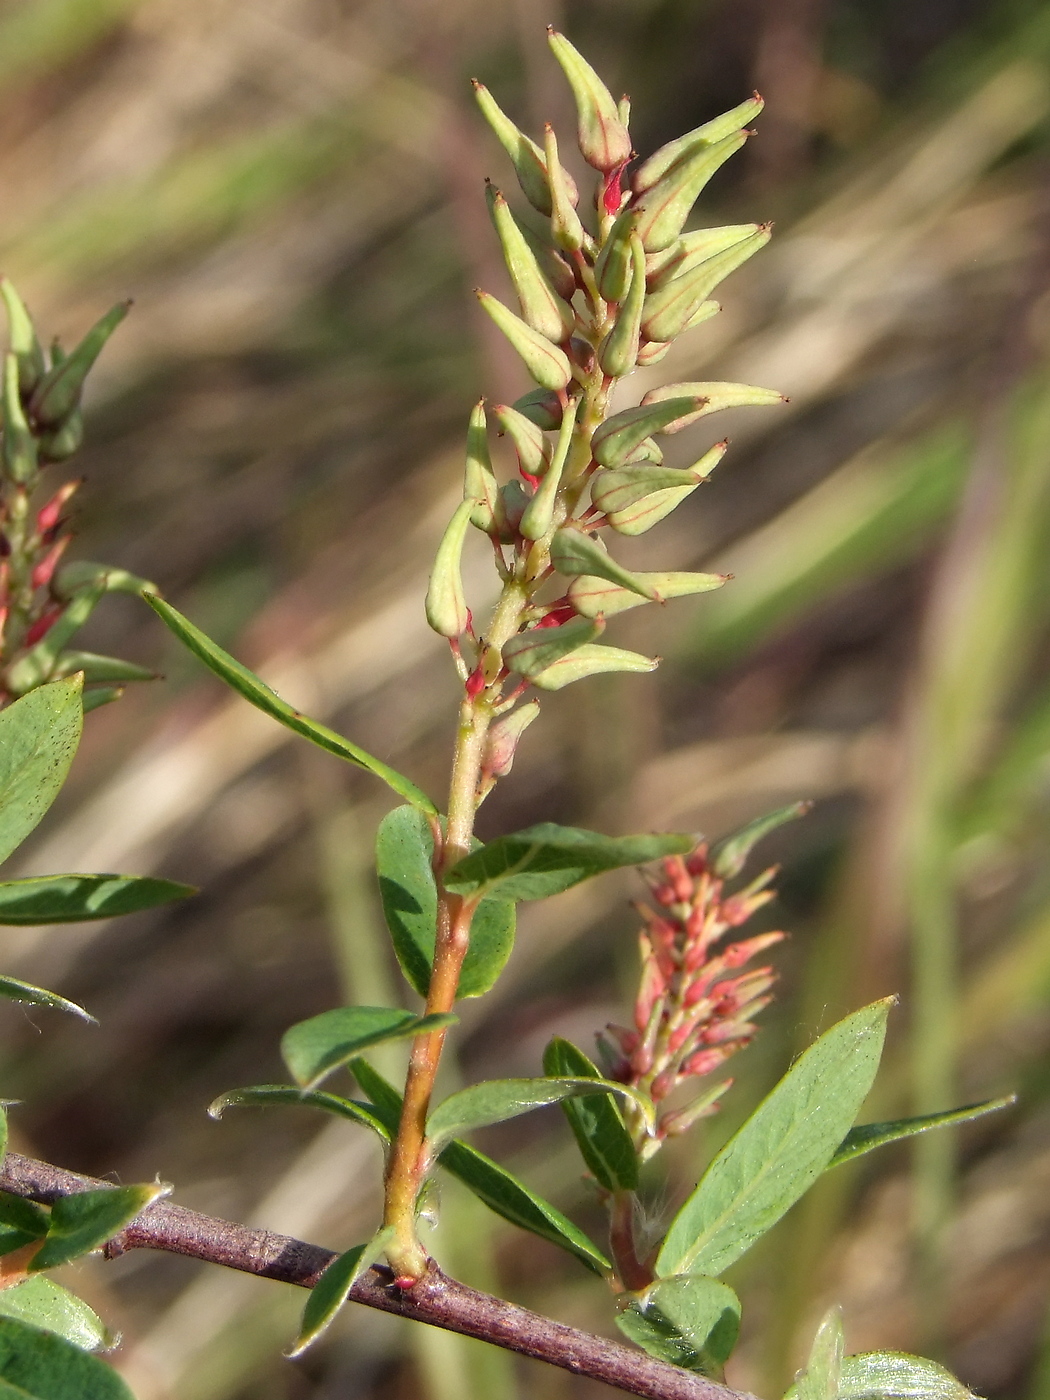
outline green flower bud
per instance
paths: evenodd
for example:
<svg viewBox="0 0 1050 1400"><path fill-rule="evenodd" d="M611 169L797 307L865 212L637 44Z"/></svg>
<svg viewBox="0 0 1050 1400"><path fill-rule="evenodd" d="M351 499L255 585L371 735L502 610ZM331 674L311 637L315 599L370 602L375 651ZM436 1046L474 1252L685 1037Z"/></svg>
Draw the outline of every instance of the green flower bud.
<svg viewBox="0 0 1050 1400"><path fill-rule="evenodd" d="M578 613L585 617L609 616L644 605L648 601L632 591L593 576L579 576L573 580L568 589L568 598ZM705 573L673 572L658 572L638 575L657 591L663 600L710 591L722 586L729 576Z"/></svg>
<svg viewBox="0 0 1050 1400"><path fill-rule="evenodd" d="M623 510L657 491L678 487L698 485L703 478L694 471L671 468L649 464L640 464L596 473L591 485L591 497L594 504L606 514Z"/></svg>
<svg viewBox="0 0 1050 1400"><path fill-rule="evenodd" d="M496 405L493 409L493 415L500 427L513 441L522 470L532 477L539 477L546 473L550 463L551 448L542 430L529 419L513 408L505 405Z"/></svg>
<svg viewBox="0 0 1050 1400"><path fill-rule="evenodd" d="M627 536L635 536L644 533L670 514L696 488L694 484L655 492L625 509L607 514L607 522L617 533Z"/></svg>
<svg viewBox="0 0 1050 1400"><path fill-rule="evenodd" d="M84 425L82 411L77 407L58 428L53 431L42 434L38 441L39 457L42 464L50 464L64 461L76 453L82 444L84 433Z"/></svg>
<svg viewBox="0 0 1050 1400"><path fill-rule="evenodd" d="M44 427L58 427L78 405L84 382L88 373L108 339L127 314L132 302L128 301L116 305L97 322L73 351L50 369L35 387L29 403L29 415L36 423Z"/></svg>
<svg viewBox="0 0 1050 1400"><path fill-rule="evenodd" d="M637 363L639 367L646 367L657 363L665 357L671 347L671 342L662 342L653 341L645 342L640 345ZM711 304L717 306L717 302Z"/></svg>
<svg viewBox="0 0 1050 1400"><path fill-rule="evenodd" d="M506 777L511 771L518 744L524 731L537 717L540 711L539 701L532 700L518 706L512 711L502 716L492 724L486 737L482 767L483 771L495 778Z"/></svg>
<svg viewBox="0 0 1050 1400"><path fill-rule="evenodd" d="M522 482L515 478L500 488L497 494L496 519L500 541L504 543L513 543L518 536L521 519L531 499Z"/></svg>
<svg viewBox="0 0 1050 1400"><path fill-rule="evenodd" d="M613 98L595 71L562 34L548 28L549 43L572 88L578 112L578 139L581 152L589 164L606 174L618 169L632 156L631 139Z"/></svg>
<svg viewBox="0 0 1050 1400"><path fill-rule="evenodd" d="M676 247L672 245L673 256L667 259L659 274L653 274L647 257L647 273L651 289L666 275L680 276L700 264L742 244L764 231L769 235L772 224L761 225L752 223L697 230L682 236ZM654 259L667 258L666 249L665 253L652 255Z"/></svg>
<svg viewBox="0 0 1050 1400"><path fill-rule="evenodd" d="M563 351L517 316L490 294L477 290L475 294L484 309L504 334L523 361L532 378L545 389L556 391L566 388L572 377L570 361Z"/></svg>
<svg viewBox="0 0 1050 1400"><path fill-rule="evenodd" d="M29 395L47 370L43 349L28 311L8 277L1 277L0 282L0 291L6 310L9 335L9 348L16 356L18 363L20 392L24 397Z"/></svg>
<svg viewBox="0 0 1050 1400"><path fill-rule="evenodd" d="M561 400L556 393L543 389L536 389L529 392L514 402L512 407L538 427L546 431L556 431L560 426L563 412Z"/></svg>
<svg viewBox="0 0 1050 1400"><path fill-rule="evenodd" d="M595 276L600 294L608 302L618 303L622 301L631 282L632 260L630 236L634 232L635 212L627 207L617 217L599 254L595 264Z"/></svg>
<svg viewBox="0 0 1050 1400"><path fill-rule="evenodd" d="M713 300L704 300L688 320L683 328L683 333L695 328L709 320L721 311L721 304Z"/></svg>
<svg viewBox="0 0 1050 1400"><path fill-rule="evenodd" d="M563 255L554 245L548 222L540 233L524 221L518 220L518 225L523 236L535 255L541 269L562 301L571 302L578 288L575 271Z"/></svg>
<svg viewBox="0 0 1050 1400"><path fill-rule="evenodd" d="M132 574L125 570L88 561L74 561L61 566L57 572L51 587L52 594L60 601L71 599L83 590L98 587L103 592L120 592L140 596L160 593L155 583Z"/></svg>
<svg viewBox="0 0 1050 1400"><path fill-rule="evenodd" d="M587 235L575 208L575 203L571 198L567 175L559 159L556 136L548 123L545 127L544 155L552 199L551 226L552 235L557 246L569 252L578 251L586 241Z"/></svg>
<svg viewBox="0 0 1050 1400"><path fill-rule="evenodd" d="M482 112L513 164L520 186L530 203L543 215L549 216L552 208L550 191L543 154L537 145L521 131L503 112L484 85L473 79L474 92Z"/></svg>
<svg viewBox="0 0 1050 1400"><path fill-rule="evenodd" d="M763 110L764 102L757 94L735 108L661 147L637 168L631 178L631 186L636 194L641 194L653 187L670 168L683 157L703 148L712 146L740 131Z"/></svg>
<svg viewBox="0 0 1050 1400"><path fill-rule="evenodd" d="M510 638L501 649L504 665L517 674L531 678L600 635L604 629L604 620L578 617L558 627L536 627Z"/></svg>
<svg viewBox="0 0 1050 1400"><path fill-rule="evenodd" d="M663 451L653 437L646 437L627 457L624 464L650 462L660 465L664 459Z"/></svg>
<svg viewBox="0 0 1050 1400"><path fill-rule="evenodd" d="M533 685L545 691L557 691L574 682L596 674L614 672L650 672L656 669L659 660L617 647L591 644L585 644L530 679Z"/></svg>
<svg viewBox="0 0 1050 1400"><path fill-rule="evenodd" d="M432 629L445 637L455 638L465 631L468 624L468 612L464 596L461 572L461 555L466 534L476 502L465 499L456 510L440 542L431 575L425 603L426 618Z"/></svg>
<svg viewBox="0 0 1050 1400"><path fill-rule="evenodd" d="M677 433L703 416L728 408L748 406L767 406L787 402L784 396L777 391L741 384L717 382L691 382L667 385L649 392L643 397L642 406L647 407L688 395L694 395L705 400L695 411L675 421L663 429L666 434Z"/></svg>
<svg viewBox="0 0 1050 1400"><path fill-rule="evenodd" d="M632 231L629 236L632 269L630 285L620 307L613 327L600 346L598 356L603 371L610 376L619 377L628 373L636 366L640 336L640 328L645 296L644 248L638 234Z"/></svg>
<svg viewBox="0 0 1050 1400"><path fill-rule="evenodd" d="M706 401L705 396L684 392L676 398L667 397L656 404L649 404L644 401L640 406L622 411L605 420L593 433L591 446L594 459L602 467L610 468L623 465L633 451L643 443L652 433L677 431L678 420L693 417Z"/></svg>
<svg viewBox="0 0 1050 1400"><path fill-rule="evenodd" d="M680 478L693 477L694 481L678 486L671 485L648 491L647 484L655 484L655 477L645 477L648 469L643 466L600 474L595 484L610 484L613 491L626 487L625 495L618 500L610 499L605 506L607 523L618 533L629 536L642 534L666 517L704 480L724 457L729 441L722 441L703 454ZM637 493L631 489L632 484L644 488Z"/></svg>
<svg viewBox="0 0 1050 1400"><path fill-rule="evenodd" d="M19 362L15 353L9 350L4 358L2 458L5 473L16 482L29 483L36 477L38 469L37 445L26 419L19 391Z"/></svg>
<svg viewBox="0 0 1050 1400"><path fill-rule="evenodd" d="M622 586L649 600L657 601L660 595L641 578L616 563L599 542L578 528L566 526L557 531L552 542L550 556L552 565L560 573L569 577L584 574L593 575Z"/></svg>
<svg viewBox="0 0 1050 1400"><path fill-rule="evenodd" d="M535 541L542 539L549 531L552 525L564 468L570 448L579 402L579 398L572 398L564 413L553 457L547 472L522 516L519 528L522 537Z"/></svg>
<svg viewBox="0 0 1050 1400"><path fill-rule="evenodd" d="M738 132L711 146L702 145L684 155L654 184L637 201L638 218L637 229L647 253L658 252L673 244L678 237L698 196L714 174L746 141L746 134Z"/></svg>
<svg viewBox="0 0 1050 1400"><path fill-rule="evenodd" d="M770 237L770 226L766 225L748 238L713 256L695 261L674 276L663 281L647 295L642 324L643 334L652 340L670 341L687 328L714 288L727 276L768 242ZM710 311L703 319L714 313Z"/></svg>
<svg viewBox="0 0 1050 1400"><path fill-rule="evenodd" d="M505 262L520 305L523 318L534 329L551 341L558 343L568 340L575 327L575 312L558 294L540 266L536 255L516 221L503 195L488 184L486 194L492 219L499 238Z"/></svg>
<svg viewBox="0 0 1050 1400"><path fill-rule="evenodd" d="M497 487L489 451L485 408L483 398L475 406L471 413L468 428L464 477L464 499L475 503L470 517L471 523L484 532L491 533L495 530L495 510Z"/></svg>

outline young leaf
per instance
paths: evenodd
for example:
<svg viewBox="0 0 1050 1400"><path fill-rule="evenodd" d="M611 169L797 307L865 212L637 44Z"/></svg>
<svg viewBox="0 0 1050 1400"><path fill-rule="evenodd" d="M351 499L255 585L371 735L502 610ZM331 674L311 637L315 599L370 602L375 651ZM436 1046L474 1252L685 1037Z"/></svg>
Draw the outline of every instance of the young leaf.
<svg viewBox="0 0 1050 1400"><path fill-rule="evenodd" d="M131 1390L113 1369L77 1345L55 1334L12 1317L0 1317L0 1395L16 1400L135 1400Z"/></svg>
<svg viewBox="0 0 1050 1400"><path fill-rule="evenodd" d="M588 1168L599 1183L608 1190L634 1190L638 1183L638 1161L634 1145L615 1099L610 1093L564 1099L562 1106ZM543 1069L551 1077L566 1076L601 1079L600 1071L582 1051L566 1039L554 1037L544 1052Z"/></svg>
<svg viewBox="0 0 1050 1400"><path fill-rule="evenodd" d="M87 1191L58 1199L52 1207L48 1233L29 1265L30 1272L36 1272L69 1262L98 1248L116 1235L155 1200L169 1193L171 1188L161 1183L146 1184Z"/></svg>
<svg viewBox="0 0 1050 1400"><path fill-rule="evenodd" d="M144 877L107 874L69 874L28 878L0 883L0 925L33 925L103 919L131 913L169 903L197 893L195 887L167 880Z"/></svg>
<svg viewBox="0 0 1050 1400"><path fill-rule="evenodd" d="M33 1238L42 1238L48 1231L50 1220L50 1213L40 1205L7 1192L0 1192L0 1225L18 1230Z"/></svg>
<svg viewBox="0 0 1050 1400"><path fill-rule="evenodd" d="M627 1085L601 1079L562 1076L555 1078L523 1078L486 1081L455 1093L438 1105L428 1118L427 1133L431 1152L436 1154L457 1134L506 1120L579 1094L594 1095L596 1085L608 1092L617 1093L630 1098L641 1106L648 1120L652 1118L652 1105L645 1095Z"/></svg>
<svg viewBox="0 0 1050 1400"><path fill-rule="evenodd" d="M346 1301L354 1284L381 1255L394 1232L393 1226L384 1226L366 1244L355 1247L338 1256L327 1266L314 1286L305 1307L299 1335L289 1357L299 1356L325 1331Z"/></svg>
<svg viewBox="0 0 1050 1400"><path fill-rule="evenodd" d="M903 1353L889 1352L873 1352L846 1357L843 1363L837 1400L975 1400L970 1391L946 1369L935 1362Z"/></svg>
<svg viewBox="0 0 1050 1400"><path fill-rule="evenodd" d="M371 1101L376 1115L386 1127L391 1137L396 1133L400 1120L403 1102L401 1093L363 1058L356 1058L347 1066Z"/></svg>
<svg viewBox="0 0 1050 1400"><path fill-rule="evenodd" d="M844 1339L841 1311L837 1306L830 1309L819 1326L810 1352L806 1367L797 1378L795 1387L798 1400L838 1400L843 1361Z"/></svg>
<svg viewBox="0 0 1050 1400"><path fill-rule="evenodd" d="M409 779L326 726L307 718L278 696L258 677L221 648L168 603L154 595L143 593L143 597L169 628L209 669L252 704L291 730L331 753L373 773L407 801L424 813L436 815L436 808L429 798Z"/></svg>
<svg viewBox="0 0 1050 1400"><path fill-rule="evenodd" d="M812 803L808 801L799 801L758 818L722 841L715 847L712 858L712 866L716 874L723 879L733 878L741 872L753 848L765 835L788 822L804 815L811 809Z"/></svg>
<svg viewBox="0 0 1050 1400"><path fill-rule="evenodd" d="M57 1335L85 1352L110 1349L117 1341L93 1310L81 1299L44 1276L37 1275L0 1292L0 1316L12 1318Z"/></svg>
<svg viewBox="0 0 1050 1400"><path fill-rule="evenodd" d="M496 839L457 863L445 876L445 887L453 892L470 896L497 891L503 898L517 900L542 899L567 889L586 879L615 868L638 865L672 854L685 854L696 844L693 836L672 834L611 837L582 829L565 827L552 823L543 823Z"/></svg>
<svg viewBox="0 0 1050 1400"><path fill-rule="evenodd" d="M880 1058L890 1000L873 1003L840 1021L810 1046L715 1158L698 1185L673 1220L655 1264L660 1277L692 1271L718 1275L768 1231L821 1174L846 1135L872 1085Z"/></svg>
<svg viewBox="0 0 1050 1400"><path fill-rule="evenodd" d="M457 1017L450 1014L439 1014L420 1017L411 1012L389 1008L364 1006L332 1009L291 1027L281 1038L281 1052L290 1073L304 1089L313 1089L331 1073L368 1047L392 1040L409 1038L456 1023Z"/></svg>
<svg viewBox="0 0 1050 1400"><path fill-rule="evenodd" d="M81 682L79 675L46 685L42 685L0 712L0 860L5 860L33 830L53 802L66 777L79 742L82 727Z"/></svg>
<svg viewBox="0 0 1050 1400"><path fill-rule="evenodd" d="M96 1019L79 1005L50 991L7 976L0 976L0 996L15 1001L64 1011L92 1023L96 1023Z"/></svg>
<svg viewBox="0 0 1050 1400"><path fill-rule="evenodd" d="M1010 1095L1001 1098L942 1112L900 1120L859 1125L851 1129L828 1163L828 1170L889 1143L940 1127L968 1121L1011 1105L1016 1101L1016 1096Z"/></svg>
<svg viewBox="0 0 1050 1400"><path fill-rule="evenodd" d="M433 870L433 837L428 821L410 806L402 806L387 814L379 825L376 840L377 869L384 912L396 954L407 981L422 997L427 995L434 953L437 916L437 892ZM514 944L515 905L507 898L486 898L481 901L472 920L470 945L460 972L457 997L479 997L491 988L503 970Z"/></svg>
<svg viewBox="0 0 1050 1400"><path fill-rule="evenodd" d="M723 1365L735 1346L740 1327L740 1303L732 1289L717 1280L701 1275L680 1275L656 1282L639 1294L625 1295L629 1305L616 1317L617 1327L648 1353L672 1364L710 1376L720 1377Z"/></svg>
<svg viewBox="0 0 1050 1400"><path fill-rule="evenodd" d="M208 1115L217 1121L228 1107L302 1106L319 1108L336 1116L341 1116L371 1129L385 1142L391 1139L388 1121L372 1111L372 1106L323 1091L310 1091L287 1085L260 1085L231 1090L219 1096L208 1107Z"/></svg>

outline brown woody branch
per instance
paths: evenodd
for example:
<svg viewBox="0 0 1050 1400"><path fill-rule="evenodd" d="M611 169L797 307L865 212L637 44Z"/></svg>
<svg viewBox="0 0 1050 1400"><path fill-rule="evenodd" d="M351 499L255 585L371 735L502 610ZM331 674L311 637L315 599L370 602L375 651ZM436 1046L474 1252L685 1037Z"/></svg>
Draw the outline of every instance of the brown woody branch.
<svg viewBox="0 0 1050 1400"><path fill-rule="evenodd" d="M350 1297L355 1302L475 1338L607 1383L620 1390L655 1400L755 1400L747 1395L608 1339L580 1331L447 1278L432 1261L426 1276L407 1292L394 1288L389 1269L373 1268L353 1286ZM227 1222L160 1199L149 1206L105 1251L110 1258L134 1247L180 1254L309 1289L335 1255L332 1251L282 1235ZM67 1195L113 1185L10 1152L0 1168L0 1189L47 1204Z"/></svg>

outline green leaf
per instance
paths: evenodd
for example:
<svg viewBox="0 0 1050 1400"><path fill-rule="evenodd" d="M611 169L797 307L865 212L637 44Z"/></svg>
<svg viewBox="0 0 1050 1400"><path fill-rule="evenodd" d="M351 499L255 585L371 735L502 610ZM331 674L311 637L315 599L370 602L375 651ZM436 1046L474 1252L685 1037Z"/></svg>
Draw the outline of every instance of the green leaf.
<svg viewBox="0 0 1050 1400"><path fill-rule="evenodd" d="M391 1137L396 1134L400 1120L403 1102L401 1093L363 1058L357 1058L349 1063L348 1068L371 1101L377 1116L386 1126Z"/></svg>
<svg viewBox="0 0 1050 1400"><path fill-rule="evenodd" d="M162 905L197 893L195 887L171 881L146 877L106 874L67 874L36 877L0 882L0 925L35 925L110 918Z"/></svg>
<svg viewBox="0 0 1050 1400"><path fill-rule="evenodd" d="M116 1340L93 1310L82 1300L46 1277L36 1276L0 1292L0 1316L13 1318L53 1333L86 1352L111 1348Z"/></svg>
<svg viewBox="0 0 1050 1400"><path fill-rule="evenodd" d="M100 1247L120 1232L153 1201L169 1193L171 1187L158 1183L86 1191L60 1198L53 1204L48 1233L40 1249L29 1264L29 1271L36 1272L69 1262Z"/></svg>
<svg viewBox="0 0 1050 1400"><path fill-rule="evenodd" d="M740 1326L740 1303L732 1289L717 1280L701 1275L680 1275L656 1282L640 1293L626 1296L630 1304L616 1317L617 1327L649 1354L675 1365L710 1376L720 1377L725 1362L735 1346Z"/></svg>
<svg viewBox="0 0 1050 1400"><path fill-rule="evenodd" d="M408 982L423 998L427 995L434 953L437 916L437 890L433 870L433 835L424 816L410 806L402 806L387 814L379 825L376 840L377 869L384 912L397 957ZM502 971L513 947L516 911L513 902L504 898L482 899L472 919L470 945L461 969L457 997L477 997L490 990Z"/></svg>
<svg viewBox="0 0 1050 1400"><path fill-rule="evenodd" d="M712 858L712 866L716 874L723 879L732 878L741 872L754 846L767 834L788 822L804 815L812 808L812 801L799 801L758 818L721 842L715 847Z"/></svg>
<svg viewBox="0 0 1050 1400"><path fill-rule="evenodd" d="M471 1086L452 1095L437 1106L428 1118L427 1135L432 1153L437 1153L450 1139L463 1132L506 1120L579 1094L594 1095L594 1085L600 1085L602 1089L631 1098L641 1106L650 1122L652 1118L652 1104L644 1095L630 1086L607 1080L564 1076L556 1078L519 1078L487 1081Z"/></svg>
<svg viewBox="0 0 1050 1400"><path fill-rule="evenodd" d="M209 669L252 704L291 730L331 753L368 770L381 779L403 798L424 813L436 815L437 810L429 798L409 779L326 726L304 716L283 700L258 677L217 645L167 602L152 594L142 594L145 600L173 632Z"/></svg>
<svg viewBox="0 0 1050 1400"><path fill-rule="evenodd" d="M638 1182L638 1163L637 1154L616 1100L611 1094L602 1093L563 1100L562 1106L586 1164L600 1185L611 1191L636 1189ZM596 1065L579 1049L566 1039L555 1036L545 1050L543 1065L546 1074L552 1076L572 1076L598 1079L602 1077Z"/></svg>
<svg viewBox="0 0 1050 1400"><path fill-rule="evenodd" d="M52 992L7 976L0 976L0 996L19 1002L38 1005L67 1012L96 1025L96 1019L83 1008L77 1004Z"/></svg>
<svg viewBox="0 0 1050 1400"><path fill-rule="evenodd" d="M828 1164L828 1170L889 1143L940 1127L968 1121L1009 1106L1016 1101L1016 1095L1009 1095L1001 1098L942 1112L900 1120L859 1125L851 1129L836 1151Z"/></svg>
<svg viewBox="0 0 1050 1400"><path fill-rule="evenodd" d="M518 900L541 899L560 892L607 870L643 864L670 854L684 854L693 848L696 839L689 835L647 835L611 837L580 829L544 823L498 838L458 862L444 877L445 887L456 893L472 896L497 890L503 898Z"/></svg>
<svg viewBox="0 0 1050 1400"><path fill-rule="evenodd" d="M836 1400L974 1400L971 1392L945 1368L932 1361L899 1352L874 1352L848 1356L843 1360ZM784 1400L799 1400L800 1390L796 1383L785 1395Z"/></svg>
<svg viewBox="0 0 1050 1400"><path fill-rule="evenodd" d="M78 1346L53 1333L11 1317L0 1317L0 1400L77 1400L134 1400L132 1392L113 1369Z"/></svg>
<svg viewBox="0 0 1050 1400"><path fill-rule="evenodd" d="M773 1226L823 1171L845 1137L873 1083L880 1059L890 1001L885 999L860 1010L836 1024L809 1047L711 1163L699 1184L673 1220L657 1259L656 1270L662 1277L691 1271L718 1275Z"/></svg>
<svg viewBox="0 0 1050 1400"><path fill-rule="evenodd" d="M385 1141L390 1141L391 1134L386 1121L371 1111L371 1106L323 1091L309 1091L287 1085L259 1085L230 1090L216 1098L208 1107L208 1115L219 1120L227 1107L249 1107L296 1106L313 1107L346 1118L369 1128Z"/></svg>
<svg viewBox="0 0 1050 1400"><path fill-rule="evenodd" d="M0 1192L0 1225L18 1230L26 1234L31 1238L42 1238L48 1231L50 1220L50 1213L41 1206L22 1197L6 1192Z"/></svg>
<svg viewBox="0 0 1050 1400"><path fill-rule="evenodd" d="M304 1310L299 1336L288 1357L298 1357L325 1331L346 1301L354 1284L361 1276L381 1255L394 1233L394 1226L384 1226L365 1244L357 1246L338 1256L327 1266L312 1289Z"/></svg>
<svg viewBox="0 0 1050 1400"><path fill-rule="evenodd" d="M82 727L81 678L77 676L37 688L0 712L0 861L5 860L35 828L56 797L68 773L79 742Z"/></svg>
<svg viewBox="0 0 1050 1400"><path fill-rule="evenodd" d="M420 1017L411 1012L389 1008L364 1006L332 1009L291 1027L281 1038L281 1052L290 1073L304 1089L313 1089L328 1075L368 1047L392 1040L408 1038L455 1024L458 1019L455 1015L444 1013Z"/></svg>
<svg viewBox="0 0 1050 1400"><path fill-rule="evenodd" d="M797 1400L838 1400L843 1365L844 1335L840 1308L833 1306L826 1314L818 1328L805 1368L799 1375L796 1381Z"/></svg>

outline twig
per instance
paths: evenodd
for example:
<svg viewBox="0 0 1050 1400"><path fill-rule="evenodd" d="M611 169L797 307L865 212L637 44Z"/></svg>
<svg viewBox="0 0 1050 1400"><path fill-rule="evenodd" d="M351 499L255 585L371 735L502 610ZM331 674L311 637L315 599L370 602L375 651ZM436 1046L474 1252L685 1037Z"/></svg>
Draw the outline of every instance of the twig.
<svg viewBox="0 0 1050 1400"><path fill-rule="evenodd" d="M393 1288L390 1270L375 1267L353 1286L350 1297L355 1302L475 1338L607 1383L622 1391L656 1400L755 1400L750 1396L605 1338L572 1328L447 1278L432 1261L426 1275L408 1292ZM136 1247L179 1254L309 1289L335 1255L330 1250L283 1235L230 1223L163 1200L153 1203L105 1249L109 1258ZM7 1153L0 1170L0 1189L44 1203L84 1191L113 1185L13 1153Z"/></svg>

